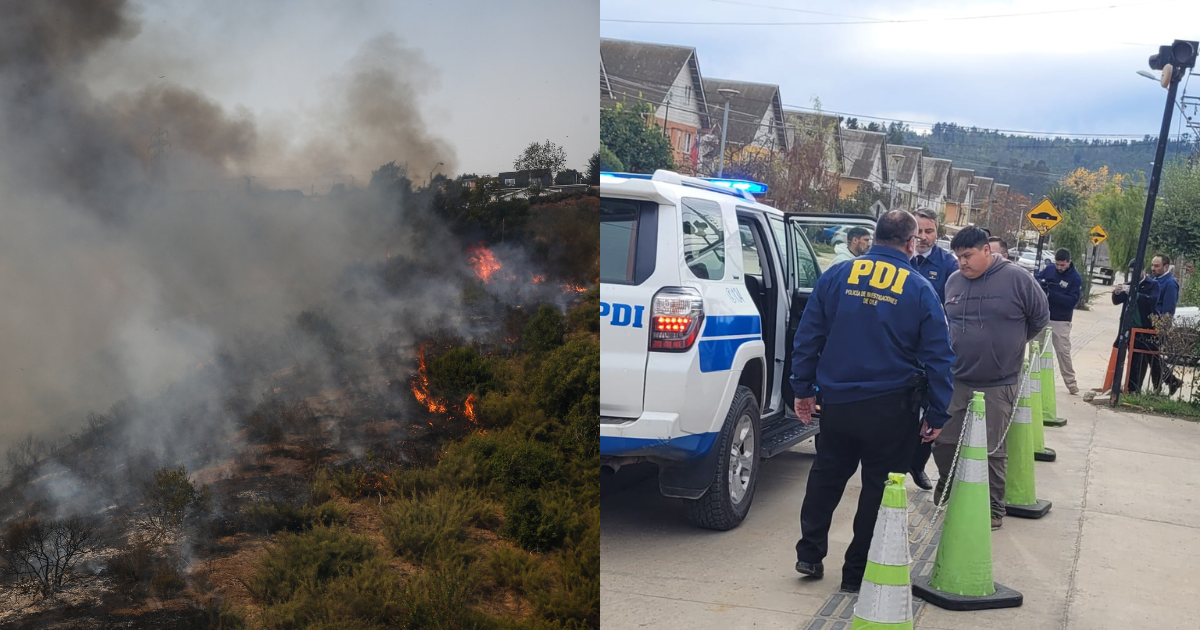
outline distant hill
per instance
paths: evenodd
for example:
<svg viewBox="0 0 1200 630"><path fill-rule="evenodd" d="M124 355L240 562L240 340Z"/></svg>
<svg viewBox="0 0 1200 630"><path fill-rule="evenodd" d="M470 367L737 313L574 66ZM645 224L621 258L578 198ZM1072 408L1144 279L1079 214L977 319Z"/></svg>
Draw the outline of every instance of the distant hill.
<svg viewBox="0 0 1200 630"><path fill-rule="evenodd" d="M1007 134L990 130L964 127L951 123L936 123L929 134L919 134L902 127L904 145L928 147L930 156L952 160L955 167L975 169L976 175L992 178L1037 199L1063 175L1082 166L1091 170L1107 165L1111 173L1148 172L1154 157L1157 137L1146 135L1142 140L1120 140L1051 138ZM1172 159L1177 155L1186 155L1191 149L1190 140L1185 134L1181 140L1173 141L1168 145L1167 158Z"/></svg>

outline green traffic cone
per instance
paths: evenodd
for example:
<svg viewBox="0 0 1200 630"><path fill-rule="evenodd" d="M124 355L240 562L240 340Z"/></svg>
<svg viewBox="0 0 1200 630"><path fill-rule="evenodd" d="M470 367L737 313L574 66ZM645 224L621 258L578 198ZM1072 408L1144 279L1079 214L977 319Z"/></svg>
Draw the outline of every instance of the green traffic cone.
<svg viewBox="0 0 1200 630"><path fill-rule="evenodd" d="M1030 347L1030 361L1034 368L1030 375L1030 394L1033 434L1034 459L1038 461L1053 462L1056 458L1056 452L1045 447L1043 423L1042 397L1041 393L1043 381L1041 375L1043 362L1038 342L1034 341Z"/></svg>
<svg viewBox="0 0 1200 630"><path fill-rule="evenodd" d="M912 595L910 583L911 554L908 542L907 507L904 473L890 473L888 479L873 534L867 565L854 611L851 630L913 630Z"/></svg>
<svg viewBox="0 0 1200 630"><path fill-rule="evenodd" d="M1053 331L1047 333L1047 342L1042 357L1042 374L1041 378L1043 422L1043 426L1062 427L1068 422L1057 415L1056 404L1055 374L1056 358L1053 345L1051 342Z"/></svg>
<svg viewBox="0 0 1200 630"><path fill-rule="evenodd" d="M913 594L933 605L950 610L980 610L1021 606L1023 594L994 582L992 573L991 520L989 485L988 448L985 421L985 406L983 394L976 391L962 428L965 434L954 470L954 481L949 490L950 494L933 570L929 577L913 578Z"/></svg>
<svg viewBox="0 0 1200 630"><path fill-rule="evenodd" d="M1006 514L1022 518L1040 518L1049 512L1052 502L1037 499L1033 453L1032 412L1030 397L1030 378L1023 376L1020 386L1020 396L1017 409L1007 436L1007 453L1008 457L1005 488Z"/></svg>

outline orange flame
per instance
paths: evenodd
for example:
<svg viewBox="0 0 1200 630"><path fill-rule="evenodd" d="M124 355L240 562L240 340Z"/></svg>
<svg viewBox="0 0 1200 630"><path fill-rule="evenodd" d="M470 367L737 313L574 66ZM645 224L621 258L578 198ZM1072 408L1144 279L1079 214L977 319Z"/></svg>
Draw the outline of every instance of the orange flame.
<svg viewBox="0 0 1200 630"><path fill-rule="evenodd" d="M464 404L464 411L468 420L474 424L478 424L475 413L475 409L476 397L474 393L469 395Z"/></svg>
<svg viewBox="0 0 1200 630"><path fill-rule="evenodd" d="M481 242L468 250L468 260L470 265L481 280L485 283L489 283L493 275L501 268L501 264L495 257L492 251L486 248Z"/></svg>
<svg viewBox="0 0 1200 630"><path fill-rule="evenodd" d="M563 292L568 293L573 292L582 294L587 292L589 290L587 288L576 285L569 284L565 284L563 287Z"/></svg>
<svg viewBox="0 0 1200 630"><path fill-rule="evenodd" d="M424 345L419 349L419 370L417 375L413 377L412 390L414 395L418 402L425 406L430 412L443 413L446 411L446 403L433 397L429 392L429 387L424 350Z"/></svg>
<svg viewBox="0 0 1200 630"><path fill-rule="evenodd" d="M532 282L535 284L539 284L545 282L547 277L544 275L534 275L532 278Z"/></svg>

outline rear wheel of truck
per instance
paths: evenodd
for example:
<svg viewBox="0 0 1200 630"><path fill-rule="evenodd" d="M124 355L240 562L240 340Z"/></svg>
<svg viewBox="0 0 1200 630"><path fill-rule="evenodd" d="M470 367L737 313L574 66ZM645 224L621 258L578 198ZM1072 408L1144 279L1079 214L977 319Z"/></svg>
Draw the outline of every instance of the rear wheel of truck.
<svg viewBox="0 0 1200 630"><path fill-rule="evenodd" d="M738 386L721 433L714 447L718 449L717 465L711 484L703 497L686 501L689 521L699 527L722 531L731 529L740 524L748 512L753 498L760 461L759 457L761 437L759 407L755 396L748 387Z"/></svg>

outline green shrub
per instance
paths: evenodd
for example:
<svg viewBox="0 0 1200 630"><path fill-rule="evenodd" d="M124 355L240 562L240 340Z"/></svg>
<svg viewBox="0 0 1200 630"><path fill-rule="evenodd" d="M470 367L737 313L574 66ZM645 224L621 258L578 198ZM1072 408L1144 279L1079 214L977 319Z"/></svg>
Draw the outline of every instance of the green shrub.
<svg viewBox="0 0 1200 630"><path fill-rule="evenodd" d="M227 602L213 599L205 603L203 608L204 616L204 630L244 630L248 626L242 614Z"/></svg>
<svg viewBox="0 0 1200 630"><path fill-rule="evenodd" d="M498 524L496 510L475 491L463 488L455 489L443 487L424 498L414 496L400 500L382 510L383 533L392 550L400 556L417 561L436 555L450 557L460 556L465 553L469 527L495 528Z"/></svg>
<svg viewBox="0 0 1200 630"><path fill-rule="evenodd" d="M526 550L538 552L550 550L561 544L565 535L566 524L564 516L556 511L548 510L534 493L526 489L521 489L508 497L504 507L505 522L501 532Z"/></svg>
<svg viewBox="0 0 1200 630"><path fill-rule="evenodd" d="M388 473L383 484L385 494L389 496L398 496L402 497L428 494L439 486L439 468L424 468L394 469Z"/></svg>
<svg viewBox="0 0 1200 630"><path fill-rule="evenodd" d="M524 551L505 546L494 549L486 561L486 574L497 586L511 588L524 595L544 588L549 580L537 558Z"/></svg>
<svg viewBox="0 0 1200 630"><path fill-rule="evenodd" d="M369 539L354 534L343 528L318 526L301 534L282 533L277 544L269 548L261 561L259 570L246 584L255 600L265 603L285 601L305 585L319 585L349 573L370 560L377 558L375 548Z"/></svg>
<svg viewBox="0 0 1200 630"><path fill-rule="evenodd" d="M590 394L599 400L599 341L590 335L578 335L571 338L561 347L555 350L544 359L537 374L533 376L533 402L550 416L561 418L566 416L577 402Z"/></svg>
<svg viewBox="0 0 1200 630"><path fill-rule="evenodd" d="M317 526L327 527L344 523L350 509L331 500L318 505L296 505L285 501L261 500L244 505L239 514L239 520L243 531L263 533L272 533L283 530L297 532Z"/></svg>
<svg viewBox="0 0 1200 630"><path fill-rule="evenodd" d="M492 370L487 360L480 356L476 349L469 347L457 347L429 362L428 367L428 375L431 393L436 397L454 401L465 400L472 392L481 395L490 389L490 382L492 378Z"/></svg>
<svg viewBox="0 0 1200 630"><path fill-rule="evenodd" d="M571 329L577 331L585 331L591 333L599 333L600 322L599 317L599 285L597 284L591 287L585 295L583 300L569 311L567 321Z"/></svg>
<svg viewBox="0 0 1200 630"><path fill-rule="evenodd" d="M561 477L562 471L557 458L550 448L542 444L527 442L521 442L514 446L499 450L493 456L493 475L508 488L524 488L537 489L549 484Z"/></svg>
<svg viewBox="0 0 1200 630"><path fill-rule="evenodd" d="M540 356L562 345L563 341L563 317L556 307L550 304L541 304L538 309L537 313L525 327L522 337L522 349L534 357Z"/></svg>
<svg viewBox="0 0 1200 630"><path fill-rule="evenodd" d="M186 584L181 574L177 570L169 569L155 575L150 582L150 587L153 593L160 599L164 600L168 599L181 590L185 588Z"/></svg>
<svg viewBox="0 0 1200 630"><path fill-rule="evenodd" d="M321 467L315 471L312 479L309 484L309 498L312 504L320 504L332 499L335 488L332 481L332 476L330 472L327 468Z"/></svg>
<svg viewBox="0 0 1200 630"><path fill-rule="evenodd" d="M566 628L599 628L600 594L599 578L600 574L599 523L598 517L576 544L567 545L558 556L561 573L551 588L541 590L533 594L537 615L543 619L557 623Z"/></svg>
<svg viewBox="0 0 1200 630"><path fill-rule="evenodd" d="M212 493L206 484L198 487L190 481L186 468L181 466L174 471L165 466L154 471L150 479L143 481L140 494L141 503L133 516L135 523L155 541L180 528L187 518L208 513L211 509Z"/></svg>

